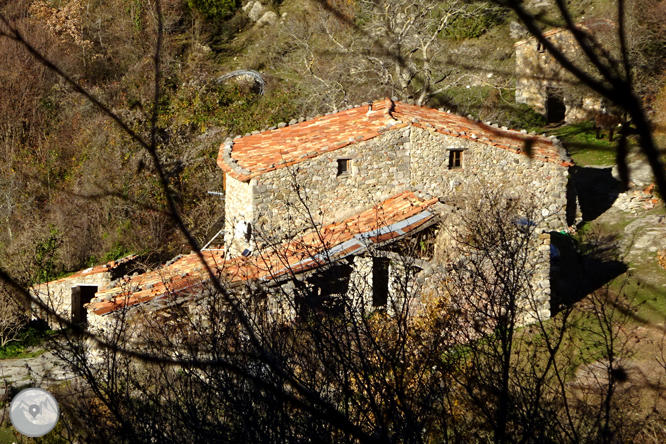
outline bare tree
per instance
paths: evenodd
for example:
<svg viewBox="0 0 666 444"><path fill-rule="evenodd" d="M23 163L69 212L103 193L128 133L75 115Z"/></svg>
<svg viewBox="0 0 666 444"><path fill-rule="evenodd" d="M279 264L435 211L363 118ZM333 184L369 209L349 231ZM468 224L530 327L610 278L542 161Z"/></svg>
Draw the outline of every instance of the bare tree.
<svg viewBox="0 0 666 444"><path fill-rule="evenodd" d="M0 347L3 347L9 343L17 340L21 338L21 334L27 324L28 319L27 310L21 303L11 296L11 294L3 284L0 288Z"/></svg>

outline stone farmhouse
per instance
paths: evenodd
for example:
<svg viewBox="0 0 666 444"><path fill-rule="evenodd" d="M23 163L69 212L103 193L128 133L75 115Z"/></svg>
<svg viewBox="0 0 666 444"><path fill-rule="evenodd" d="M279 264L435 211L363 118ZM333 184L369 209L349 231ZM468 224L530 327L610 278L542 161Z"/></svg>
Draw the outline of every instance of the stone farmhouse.
<svg viewBox="0 0 666 444"><path fill-rule="evenodd" d="M591 94L581 97L577 94L572 94L572 86L578 82L552 57L534 36L514 43L516 58L516 102L527 104L534 108L537 112L546 116L548 123L557 123L563 121L570 123L585 121L592 118L602 110L602 102L600 98ZM542 33L546 38L567 57L574 61L580 52L577 42L569 30L562 28L558 28ZM606 20L587 20L577 25L579 29L593 36L600 36L614 31L615 26L613 22Z"/></svg>
<svg viewBox="0 0 666 444"><path fill-rule="evenodd" d="M436 110L386 99L327 115L281 124L270 130L223 142L217 162L225 174L226 188L224 245L178 257L152 272L121 278L99 287L87 307L87 323L92 330L105 331L118 309L139 307L157 312L174 304L196 311L210 288L210 275L201 260L207 264L225 288L241 290L254 282L263 284L269 294L267 309L285 314L287 320L297 318L300 308L289 298L305 288L309 300L330 301L343 296L348 288L361 289L363 303L368 306L389 305L401 296L396 284L411 268L421 281L441 266L413 258L404 258L387 247L436 224L451 207L445 204L470 186L504 188L508 194L536 196L540 209L537 233L542 233L534 243L534 290L538 303L530 316L543 319L550 316L550 240L547 231L568 229L580 217L575 191L567 173L573 163L559 141L491 125ZM322 272L341 277L334 283L329 279L321 280Z"/></svg>
<svg viewBox="0 0 666 444"><path fill-rule="evenodd" d="M518 193L530 192L538 196L543 206L543 229L562 230L575 222L575 204L571 202L573 194L568 178L568 168L574 164L559 142L493 126L444 112L386 99L381 101L289 125L244 137L225 141L218 157L218 164L225 173L226 188L225 217L225 242L230 256L251 251L265 239L272 239L281 235L292 236L294 231L307 228L314 221L325 224L348 217L398 193L409 190L426 199L436 197L444 200L458 192L460 186L480 182ZM531 148L532 158L526 154Z"/></svg>

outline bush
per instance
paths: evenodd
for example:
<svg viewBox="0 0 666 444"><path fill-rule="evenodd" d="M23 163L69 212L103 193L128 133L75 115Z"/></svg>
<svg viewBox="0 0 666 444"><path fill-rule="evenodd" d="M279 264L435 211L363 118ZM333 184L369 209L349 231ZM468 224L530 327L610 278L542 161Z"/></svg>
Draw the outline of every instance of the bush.
<svg viewBox="0 0 666 444"><path fill-rule="evenodd" d="M490 29L503 22L504 12L502 9L485 4L481 4L469 9L466 13L458 15L451 24L442 30L442 36L454 40L462 40L472 38L478 38Z"/></svg>
<svg viewBox="0 0 666 444"><path fill-rule="evenodd" d="M197 11L210 20L218 20L227 18L233 14L238 8L238 2L235 0L188 0L188 6L192 9Z"/></svg>
<svg viewBox="0 0 666 444"><path fill-rule="evenodd" d="M211 127L224 127L228 134L244 134L267 127L274 126L281 122L287 122L296 115L295 98L294 92L277 89L262 95L234 83L233 79L223 84L212 83L198 84L191 83L178 89L175 93L168 108L161 117L165 124L172 122L181 127L189 127L196 131L204 132Z"/></svg>
<svg viewBox="0 0 666 444"><path fill-rule="evenodd" d="M485 86L483 87L461 87L451 88L433 98L430 105L436 108L444 107L459 115L465 116L470 115L475 118L484 121L489 121L515 129L525 129L530 130L544 126L547 122L544 116L536 112L528 105L515 103L515 95L513 90L499 89Z"/></svg>

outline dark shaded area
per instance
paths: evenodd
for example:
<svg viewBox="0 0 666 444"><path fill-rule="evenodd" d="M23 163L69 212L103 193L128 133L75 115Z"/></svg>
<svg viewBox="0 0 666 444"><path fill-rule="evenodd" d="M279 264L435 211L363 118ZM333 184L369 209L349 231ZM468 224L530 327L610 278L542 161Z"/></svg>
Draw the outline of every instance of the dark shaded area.
<svg viewBox="0 0 666 444"><path fill-rule="evenodd" d="M329 266L320 268L301 282L295 279L294 283L298 282L296 300L298 307L299 316L303 319L308 319L312 316L318 317L321 312L330 315L339 314L343 308L341 303L343 295L347 293L352 270L351 264L345 261L339 261Z"/></svg>
<svg viewBox="0 0 666 444"><path fill-rule="evenodd" d="M623 188L621 182L616 179L612 176L612 167L604 168L582 167L576 166L572 168L572 175L579 199L584 221L594 220L610 208Z"/></svg>
<svg viewBox="0 0 666 444"><path fill-rule="evenodd" d="M556 232L551 232L551 245L556 248L559 253L559 257L551 260L551 311L554 316L562 307L569 306L581 300L587 295L596 290L627 271L627 265L617 259L616 248L616 240L614 236L596 236L582 245L569 236Z"/></svg>
<svg viewBox="0 0 666 444"><path fill-rule="evenodd" d="M549 92L547 98L546 102L547 114L547 123L557 123L562 122L565 118L565 114L566 108L563 99L560 94L553 92Z"/></svg>
<svg viewBox="0 0 666 444"><path fill-rule="evenodd" d="M374 257L373 260L373 306L378 307L385 306L388 300L389 286L389 269L390 261L388 258Z"/></svg>
<svg viewBox="0 0 666 444"><path fill-rule="evenodd" d="M84 308L85 304L90 303L98 289L98 286L94 285L78 285L71 288L71 299L72 321L74 323L87 322L87 310Z"/></svg>

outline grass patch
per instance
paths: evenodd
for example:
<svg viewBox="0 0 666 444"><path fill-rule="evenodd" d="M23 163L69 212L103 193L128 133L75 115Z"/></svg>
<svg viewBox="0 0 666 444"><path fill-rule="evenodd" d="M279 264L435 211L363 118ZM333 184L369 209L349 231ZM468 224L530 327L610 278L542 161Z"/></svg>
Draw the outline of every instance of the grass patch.
<svg viewBox="0 0 666 444"><path fill-rule="evenodd" d="M636 307L636 312L633 318L636 323L643 324L652 324L666 322L666 288L654 284L643 279L642 276L647 275L651 276L657 282L666 282L666 271L659 267L655 259L647 265L642 264L639 269L629 271L626 275L626 280L612 283L611 288L621 289L633 303Z"/></svg>
<svg viewBox="0 0 666 444"><path fill-rule="evenodd" d="M600 139L596 139L596 132L592 121L566 125L554 130L542 130L550 135L554 135L561 140L573 158L575 163L582 166L595 165L611 165L615 163L616 153L616 141L612 143L608 141L608 135L604 133L604 138Z"/></svg>
<svg viewBox="0 0 666 444"><path fill-rule="evenodd" d="M53 331L39 329L32 327L27 328L21 335L19 340L11 342L0 348L0 359L18 359L31 358L39 356L45 352L43 349L34 351L29 351L30 348L38 347L41 346L48 337L57 333Z"/></svg>
<svg viewBox="0 0 666 444"><path fill-rule="evenodd" d="M0 444L10 444L16 441L13 427L9 426L10 427L0 427Z"/></svg>

